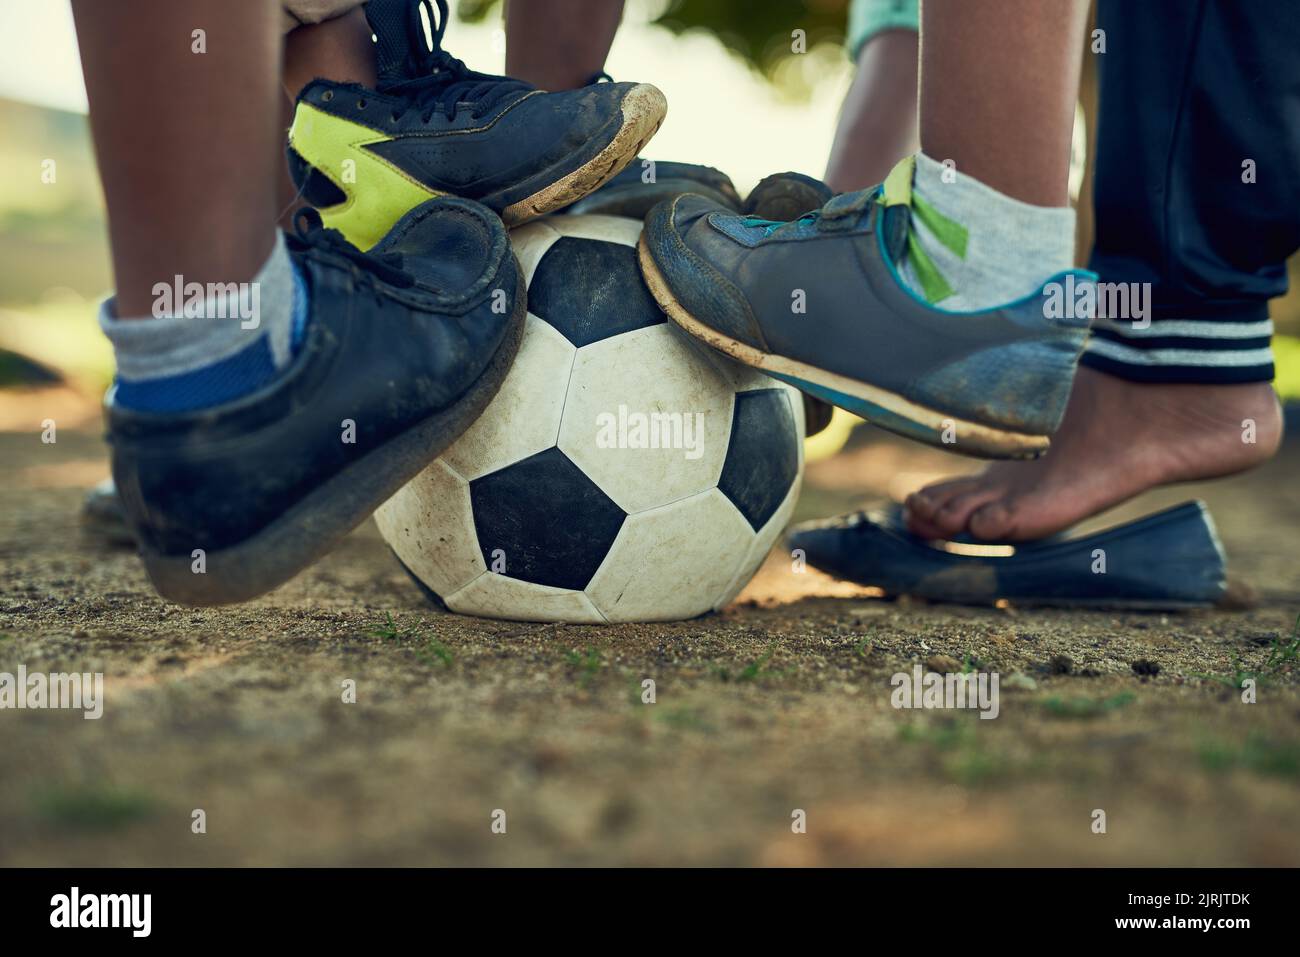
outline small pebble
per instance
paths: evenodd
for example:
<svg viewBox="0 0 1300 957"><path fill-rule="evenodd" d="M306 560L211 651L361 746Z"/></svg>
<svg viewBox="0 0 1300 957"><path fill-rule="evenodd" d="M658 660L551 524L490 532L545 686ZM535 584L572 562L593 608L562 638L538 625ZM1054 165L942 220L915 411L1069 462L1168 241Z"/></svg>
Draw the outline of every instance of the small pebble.
<svg viewBox="0 0 1300 957"><path fill-rule="evenodd" d="M928 670L942 674L959 673L962 667L961 663L951 656L939 654L929 657L925 663Z"/></svg>

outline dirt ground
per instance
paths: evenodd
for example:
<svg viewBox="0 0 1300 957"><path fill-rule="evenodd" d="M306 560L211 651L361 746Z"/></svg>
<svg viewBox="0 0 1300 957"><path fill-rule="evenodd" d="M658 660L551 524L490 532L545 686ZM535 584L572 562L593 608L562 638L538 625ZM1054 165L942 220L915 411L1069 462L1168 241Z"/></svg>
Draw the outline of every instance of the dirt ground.
<svg viewBox="0 0 1300 957"><path fill-rule="evenodd" d="M716 616L682 623L610 627L521 624L444 615L424 602L368 523L318 566L260 602L223 610L187 610L155 598L133 553L87 534L77 518L83 492L108 472L95 416L71 398L7 395L0 449L0 671L101 671L107 676L104 718L89 722L73 711L0 711L0 864L9 865L1079 864L1300 865L1300 666L1264 664L1289 642L1300 606L1298 441L1265 469L1233 480L1160 492L1120 512L1126 517L1199 495L1212 505L1236 578L1257 594L1252 608L1177 614L950 607L894 600L811 573L798 574L776 553L735 606ZM972 464L862 431L843 455L809 467L799 520L899 494L933 476ZM976 661L1003 677L1000 717L982 721L972 712L898 711L890 706L890 676L939 655ZM1263 670L1256 704L1242 704L1233 675ZM37 423L58 406L58 442L42 444ZM642 679L656 682L656 703L642 704ZM356 681L357 703L342 702L344 680ZM206 833L192 833L193 810L206 812ZM795 809L806 812L806 834L791 831ZM506 833L493 833L494 812L505 811ZM1105 834L1092 831L1096 809L1105 811Z"/></svg>

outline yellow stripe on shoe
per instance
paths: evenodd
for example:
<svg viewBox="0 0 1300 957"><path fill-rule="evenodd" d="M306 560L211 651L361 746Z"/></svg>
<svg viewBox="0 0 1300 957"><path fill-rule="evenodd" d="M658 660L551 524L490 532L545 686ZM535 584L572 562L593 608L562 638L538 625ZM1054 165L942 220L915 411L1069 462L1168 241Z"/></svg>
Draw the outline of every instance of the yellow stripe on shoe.
<svg viewBox="0 0 1300 957"><path fill-rule="evenodd" d="M393 164L364 147L386 141L389 137L370 128L326 113L306 103L298 103L288 137L290 146L308 163L330 179L346 196L345 202L320 210L324 225L341 231L347 240L364 250L374 246L407 211L426 200L447 194L423 186Z"/></svg>
<svg viewBox="0 0 1300 957"><path fill-rule="evenodd" d="M961 259L965 259L969 236L968 230L958 222L944 215L912 190L917 158L913 155L902 159L889 173L883 185L880 203L885 206L903 205L909 207L909 214L925 225L940 243ZM951 297L955 291L921 244L914 229L909 228L907 243L908 257L926 300L933 305Z"/></svg>

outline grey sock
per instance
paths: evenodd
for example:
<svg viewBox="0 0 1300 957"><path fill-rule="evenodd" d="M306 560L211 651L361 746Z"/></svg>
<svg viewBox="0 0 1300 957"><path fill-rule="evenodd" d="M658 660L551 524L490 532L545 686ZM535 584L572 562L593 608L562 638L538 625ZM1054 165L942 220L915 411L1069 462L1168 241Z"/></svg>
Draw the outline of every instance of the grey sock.
<svg viewBox="0 0 1300 957"><path fill-rule="evenodd" d="M1038 207L1007 196L978 181L921 153L916 156L912 223L913 237L933 265L934 272L908 258L902 263L901 276L913 291L948 311L975 311L1000 306L1038 291L1046 280L1073 265L1075 213L1071 207ZM918 201L929 209L918 210Z"/></svg>
<svg viewBox="0 0 1300 957"><path fill-rule="evenodd" d="M100 307L100 327L114 345L118 377L129 382L166 378L192 372L230 357L266 337L274 368L282 368L292 356L291 337L295 286L294 267L285 247L283 235L277 231L275 244L267 261L253 278L246 283L186 285L183 277L169 277L155 285L155 315L142 318L117 318L111 298Z"/></svg>

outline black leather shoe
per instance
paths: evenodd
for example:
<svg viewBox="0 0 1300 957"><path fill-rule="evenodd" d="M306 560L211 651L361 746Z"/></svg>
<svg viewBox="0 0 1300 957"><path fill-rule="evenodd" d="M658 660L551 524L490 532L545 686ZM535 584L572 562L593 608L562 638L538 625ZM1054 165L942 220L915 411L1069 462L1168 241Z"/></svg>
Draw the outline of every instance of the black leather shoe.
<svg viewBox="0 0 1300 957"><path fill-rule="evenodd" d="M623 170L659 127L668 108L663 94L651 84L596 82L577 90L545 92L517 79L474 72L441 48L447 17L447 0L437 0L437 16L427 0L369 0L365 12L376 37L377 89L316 79L300 92L289 137L289 169L307 201L320 209L325 222L363 249L371 247L406 210L433 196L454 195L481 201L512 227L577 201ZM419 13L425 7L433 32L432 49L427 43Z"/></svg>
<svg viewBox="0 0 1300 957"><path fill-rule="evenodd" d="M721 207L741 210L741 200L730 178L715 168L696 164L638 159L596 191L563 210L568 214L595 214L620 216L642 220L651 209L660 202L688 192L704 196Z"/></svg>
<svg viewBox="0 0 1300 957"><path fill-rule="evenodd" d="M135 542L122 503L112 479L103 480L87 492L82 504L81 515L82 526L93 539L108 545L120 547L135 547Z"/></svg>
<svg viewBox="0 0 1300 957"><path fill-rule="evenodd" d="M802 551L809 565L838 578L884 589L889 595L908 594L939 602L991 604L1004 597L1025 604L1086 605L1140 609L1172 609L1213 605L1227 594L1225 558L1211 517L1203 502L1193 501L1090 535L1070 538L1062 534L1038 541L1009 544L962 541L933 543L920 539L907 530L900 507L863 512L795 526L787 540L789 548Z"/></svg>
<svg viewBox="0 0 1300 957"><path fill-rule="evenodd" d="M784 172L770 175L759 182L745 199L741 212L770 221L785 222L794 220L803 214L822 207L836 195L826 183L807 175L795 172Z"/></svg>
<svg viewBox="0 0 1300 957"><path fill-rule="evenodd" d="M300 214L299 235L288 239L289 251L310 287L310 318L304 341L291 363L268 386L234 401L190 412L159 414L118 407L110 390L106 408L114 480L153 584L164 598L195 605L232 603L257 597L283 583L321 556L454 441L478 416L500 386L521 339L526 306L525 285L502 223L491 211L465 199L438 199L413 208L368 255L324 227L312 209Z"/></svg>
<svg viewBox="0 0 1300 957"><path fill-rule="evenodd" d="M741 208L742 213L771 221L790 221L811 210L818 209L833 198L834 193L826 183L807 175L795 172L784 172L770 175L761 180L747 196ZM829 426L833 415L833 405L805 391L802 393L805 421L805 436L812 437Z"/></svg>

